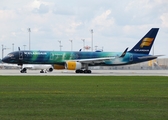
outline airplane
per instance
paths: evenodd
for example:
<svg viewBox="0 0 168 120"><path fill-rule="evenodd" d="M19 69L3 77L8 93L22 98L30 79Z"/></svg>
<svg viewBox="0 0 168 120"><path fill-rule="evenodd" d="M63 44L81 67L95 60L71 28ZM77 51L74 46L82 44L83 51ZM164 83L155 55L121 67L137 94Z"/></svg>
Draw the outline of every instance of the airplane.
<svg viewBox="0 0 168 120"><path fill-rule="evenodd" d="M91 66L114 66L125 65L134 64L151 60L155 59L163 55L149 55L152 46L154 42L156 36L158 32L159 28L152 28L132 49L128 51L128 48L125 49L124 52L100 52L93 51L95 52L85 51L34 51L36 50L31 51L25 50L21 50L9 53L7 56L2 59L3 62L17 64L23 66L23 64L48 64L53 65L54 70L55 69L60 69L75 70L76 73L91 73L92 71L88 69L90 65Z"/></svg>
<svg viewBox="0 0 168 120"><path fill-rule="evenodd" d="M54 71L53 70L53 66L52 65L44 64L25 64L21 66L16 64L1 63L0 66L0 67L11 68L19 69L20 67L20 72L23 73L27 73L27 69L34 70L40 70L40 73L45 73Z"/></svg>

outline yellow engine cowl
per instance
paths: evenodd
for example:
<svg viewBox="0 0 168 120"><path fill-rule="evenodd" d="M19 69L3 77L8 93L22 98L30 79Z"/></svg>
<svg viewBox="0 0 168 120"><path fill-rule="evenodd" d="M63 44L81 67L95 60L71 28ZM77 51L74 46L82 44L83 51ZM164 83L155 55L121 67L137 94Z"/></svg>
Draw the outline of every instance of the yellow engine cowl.
<svg viewBox="0 0 168 120"><path fill-rule="evenodd" d="M79 62L70 61L66 62L66 66L65 64L66 69L70 70L74 70L81 69L82 68L82 64Z"/></svg>

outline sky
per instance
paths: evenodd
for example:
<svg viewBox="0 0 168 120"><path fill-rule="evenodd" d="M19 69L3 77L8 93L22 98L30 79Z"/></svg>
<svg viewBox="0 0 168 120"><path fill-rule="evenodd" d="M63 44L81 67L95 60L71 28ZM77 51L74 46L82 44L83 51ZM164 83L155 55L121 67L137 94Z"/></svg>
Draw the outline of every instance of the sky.
<svg viewBox="0 0 168 120"><path fill-rule="evenodd" d="M45 0L0 0L0 46L1 44L0 58L2 58L2 44L4 48L4 56L9 53L13 51L13 46L15 51L20 47L22 51L24 49L29 50L29 36L28 27L31 30L30 35L30 50L49 50L60 51L60 40L62 45L61 50L64 51L70 51L72 46L72 51L77 51L83 47L83 45L92 47L92 36L93 36L93 50L98 49L103 49L103 51L123 52L128 46L130 50L151 28L160 28L154 44L154 55L165 55L164 57L168 58L168 0L119 0L121 1L113 0ZM151 54L153 54L153 50L151 50ZM93 30L93 34L90 31ZM84 42L81 40L84 39Z"/></svg>

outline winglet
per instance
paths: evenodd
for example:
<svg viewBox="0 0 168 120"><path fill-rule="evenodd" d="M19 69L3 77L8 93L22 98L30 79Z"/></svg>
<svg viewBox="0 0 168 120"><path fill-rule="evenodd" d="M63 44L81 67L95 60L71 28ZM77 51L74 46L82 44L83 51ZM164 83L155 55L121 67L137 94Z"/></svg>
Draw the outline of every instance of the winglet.
<svg viewBox="0 0 168 120"><path fill-rule="evenodd" d="M120 57L124 57L128 49L128 47L127 47Z"/></svg>

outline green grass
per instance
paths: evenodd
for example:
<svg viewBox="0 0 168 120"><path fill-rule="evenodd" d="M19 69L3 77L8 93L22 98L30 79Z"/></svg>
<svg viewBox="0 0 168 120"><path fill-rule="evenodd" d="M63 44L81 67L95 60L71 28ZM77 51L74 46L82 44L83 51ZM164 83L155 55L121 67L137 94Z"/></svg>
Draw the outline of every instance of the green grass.
<svg viewBox="0 0 168 120"><path fill-rule="evenodd" d="M168 77L150 76L86 76L0 76L0 119L3 120L48 120L48 119L52 120L56 119L63 120L72 120L76 119L83 120L168 120Z"/></svg>

